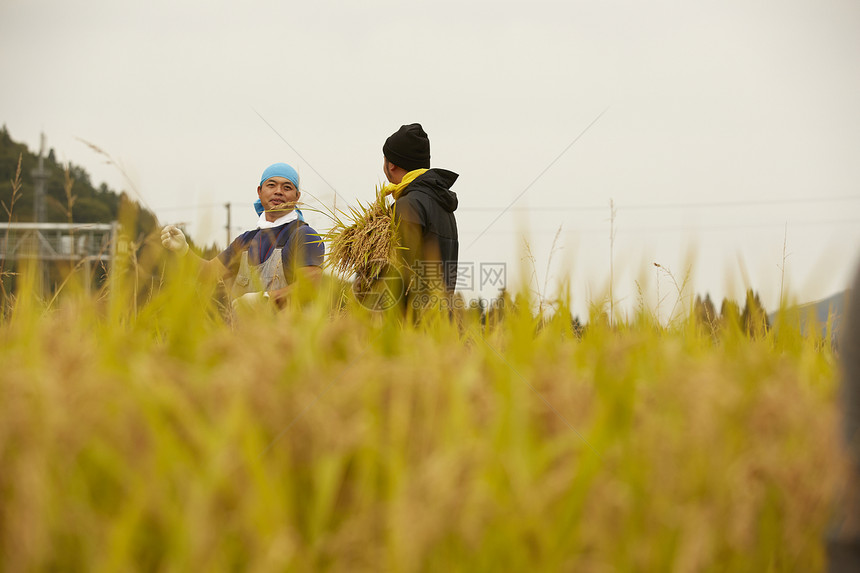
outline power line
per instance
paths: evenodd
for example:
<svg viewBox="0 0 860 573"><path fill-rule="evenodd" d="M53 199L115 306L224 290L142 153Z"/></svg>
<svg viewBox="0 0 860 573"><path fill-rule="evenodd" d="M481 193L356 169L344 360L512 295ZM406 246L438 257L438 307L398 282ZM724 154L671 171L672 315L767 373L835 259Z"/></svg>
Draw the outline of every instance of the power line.
<svg viewBox="0 0 860 573"><path fill-rule="evenodd" d="M152 210L154 211L165 212L178 211L182 211L194 209L215 208L215 207L222 208L224 207L224 203L208 203L204 204L195 204L179 206L167 207L157 207Z"/></svg>
<svg viewBox="0 0 860 573"><path fill-rule="evenodd" d="M205 209L224 208L225 203L221 202L217 203L191 204L170 207L154 208L153 211L165 212L182 211L187 211L195 209ZM316 198L312 198L312 200L324 206L326 205L324 202ZM303 205L308 205L311 201L302 201ZM250 210L253 203L249 201L247 204Z"/></svg>
<svg viewBox="0 0 860 573"><path fill-rule="evenodd" d="M574 145L581 139L602 116L610 109L607 107L572 140L527 186L505 207L498 214L489 225L485 228L484 233L497 222L501 216L511 208L539 179ZM466 251L480 239L482 233L467 246Z"/></svg>
<svg viewBox="0 0 860 573"><path fill-rule="evenodd" d="M819 202L843 202L860 200L860 195L841 196L810 198L786 199L693 203L632 204L628 205L616 203L616 209L621 210L652 210L690 208L712 208L763 205L790 204L803 204ZM509 211L528 212L564 212L587 211L605 211L609 208L604 204L603 206L557 206L549 207L539 206L535 207L521 206L510 207ZM155 208L151 211L168 212L198 209L223 208L224 203L217 203L192 204L177 206ZM499 212L499 207L458 207L459 212ZM316 198L311 199L325 205L322 201Z"/></svg>
<svg viewBox="0 0 860 573"><path fill-rule="evenodd" d="M686 225L643 227L625 227L621 226L615 231L624 234L635 233L654 233L690 231L695 232L705 232L726 230L731 229L784 227L785 221L770 223L746 223L699 226L692 226ZM796 221L790 222L789 228L798 227L828 225L860 225L860 219L830 219L828 220L806 221ZM607 227L589 227L585 228L577 228L568 231L574 233L607 233ZM553 234L557 233L557 228L524 232L525 235L540 235ZM501 234L514 236L521 232L517 231L499 229L487 233L497 235ZM477 234L477 232L460 232L461 236L468 236Z"/></svg>
<svg viewBox="0 0 860 573"><path fill-rule="evenodd" d="M835 202L860 200L860 195L850 195L846 196L790 199L726 201L697 203L627 204L615 202L618 210L651 210L689 208L704 208L783 204L801 204L819 202ZM532 211L536 212L549 211L555 212L562 211L607 211L607 205L600 206L565 206L511 207L509 211ZM460 207L457 211L478 212L497 212L499 207Z"/></svg>

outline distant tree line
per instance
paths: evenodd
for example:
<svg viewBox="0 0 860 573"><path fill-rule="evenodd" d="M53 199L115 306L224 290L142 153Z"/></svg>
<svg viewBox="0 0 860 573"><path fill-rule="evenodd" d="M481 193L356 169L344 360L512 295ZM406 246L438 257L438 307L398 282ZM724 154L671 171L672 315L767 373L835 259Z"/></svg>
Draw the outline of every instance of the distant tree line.
<svg viewBox="0 0 860 573"><path fill-rule="evenodd" d="M705 332L717 339L724 330L728 328L740 330L752 338L763 337L771 328L769 316L762 303L759 294L750 289L746 293L743 307L732 299L724 298L718 312L709 294L704 297L697 295L693 303L692 318L697 326ZM476 314L484 325L493 325L502 321L511 313L523 308L531 308L531 304L521 293L513 297L509 291L503 288L497 297L489 300L483 299L468 301L458 292L454 296L453 308L459 313ZM575 336L580 336L588 329L589 324L600 323L606 326L610 326L609 316L605 309L594 312L587 323L571 313L569 308L563 306L558 309L570 323L571 331ZM539 329L542 322L536 314L534 317ZM560 319L555 312L549 320Z"/></svg>
<svg viewBox="0 0 860 573"><path fill-rule="evenodd" d="M74 222L97 223L107 223L117 220L123 196L110 189L103 183L96 188L92 183L89 175L82 167L71 164L65 165L57 161L55 151L51 148L44 159L44 165L49 175L46 182L45 213L47 222L69 222L68 211L68 201L65 188L65 172L67 168L73 182L72 191L74 198L71 214ZM0 198L7 207L11 204L12 184L20 156L21 160L21 192L16 201L12 218L12 222L30 222L34 220L34 181L32 175L38 164L38 155L30 151L25 144L16 142L11 137L5 124L0 130ZM5 210L0 214L2 219L8 221L8 216Z"/></svg>
<svg viewBox="0 0 860 573"><path fill-rule="evenodd" d="M694 301L693 312L697 324L715 334L728 325L735 325L750 336L755 338L760 337L767 333L771 326L767 312L762 304L758 293L748 288L745 297L745 302L743 308L734 300L724 298L718 314L709 294L703 300L699 294Z"/></svg>
<svg viewBox="0 0 860 573"><path fill-rule="evenodd" d="M45 222L62 223L110 223L116 221L120 223L119 247L126 252L133 246L137 258L154 258L161 248L157 238L159 226L154 214L141 206L124 192L117 193L102 183L96 188L84 167L57 162L55 150L50 149L44 158L44 167L47 172L45 195ZM14 141L5 125L0 128L0 208L0 222L25 223L34 221L34 203L35 185L33 173L38 166L39 157L24 144ZM4 261L1 270L4 292L14 292L16 261ZM68 271L67 264L55 264L48 267L48 284L52 287L61 282ZM104 276L104 268L94 282L98 284ZM17 186L17 193L13 203L13 189ZM16 179L20 161L20 174Z"/></svg>

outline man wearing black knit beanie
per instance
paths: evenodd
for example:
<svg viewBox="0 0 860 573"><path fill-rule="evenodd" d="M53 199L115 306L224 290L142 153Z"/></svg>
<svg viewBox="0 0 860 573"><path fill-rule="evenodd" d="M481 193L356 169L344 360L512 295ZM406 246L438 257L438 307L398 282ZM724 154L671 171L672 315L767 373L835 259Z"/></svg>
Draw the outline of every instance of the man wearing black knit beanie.
<svg viewBox="0 0 860 573"><path fill-rule="evenodd" d="M432 303L435 295L449 297L454 291L457 279L458 250L459 246L456 220L454 214L458 204L457 196L450 188L458 178L457 174L448 170L430 167L430 145L428 136L420 124L414 123L403 126L388 138L383 146L384 172L389 182L382 191L394 197L394 217L397 223L402 269L406 283L406 303L418 308Z"/></svg>

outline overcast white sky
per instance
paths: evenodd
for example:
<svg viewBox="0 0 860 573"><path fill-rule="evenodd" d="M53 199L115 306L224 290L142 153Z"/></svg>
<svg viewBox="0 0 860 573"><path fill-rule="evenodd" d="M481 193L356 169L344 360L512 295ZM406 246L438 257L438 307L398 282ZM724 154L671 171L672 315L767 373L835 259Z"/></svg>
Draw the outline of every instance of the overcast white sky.
<svg viewBox="0 0 860 573"><path fill-rule="evenodd" d="M121 162L148 206L165 222L185 222L194 238L225 242L225 202L233 203L233 236L254 225L253 201L260 173L270 163L283 160L299 168L306 200L314 196L327 204L369 200L381 178L381 143L403 123L422 122L431 139L433 165L458 172L461 262L475 265L474 288L480 289L479 264L508 262L508 284L513 283L527 232L542 288L555 233L561 228L550 270L549 285L568 275L577 309L602 296L609 279L609 200L616 202L615 291L632 308L638 280L653 299L659 279L661 297L672 289L668 278L655 273L653 261L669 267L680 280L688 254L695 256L694 290L738 297L748 284L760 291L768 309L777 305L785 230L787 225L786 281L797 299L813 301L845 288L860 250L860 5L854 0L525 2L517 1L326 2L122 1L0 0L0 118L13 137L36 149L42 130L59 158L79 164L116 190L130 187L121 174L75 138L90 140ZM317 231L326 228L325 216L305 210ZM569 145L605 111L576 143Z"/></svg>

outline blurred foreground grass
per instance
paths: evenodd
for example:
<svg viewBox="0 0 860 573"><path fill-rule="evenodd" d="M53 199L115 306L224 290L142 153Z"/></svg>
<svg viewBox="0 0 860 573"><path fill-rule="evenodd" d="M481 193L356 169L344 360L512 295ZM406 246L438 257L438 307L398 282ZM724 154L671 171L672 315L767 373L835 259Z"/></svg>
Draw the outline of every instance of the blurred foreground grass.
<svg viewBox="0 0 860 573"><path fill-rule="evenodd" d="M63 570L123 571L446 570L481 571L811 571L824 569L823 540L840 467L835 428L836 363L829 346L786 327L755 340L728 326L717 340L690 321L666 330L644 315L611 329L597 320L578 338L565 318L541 325L522 307L488 329L470 315L411 326L391 317L374 317L350 305L334 310L326 292L277 315L264 314L228 326L212 302L213 285L201 285L186 267L167 274L163 289L132 304L134 282L119 268L100 299L77 291L72 280L51 307L31 296L24 275L12 311L0 325L0 571Z"/></svg>

